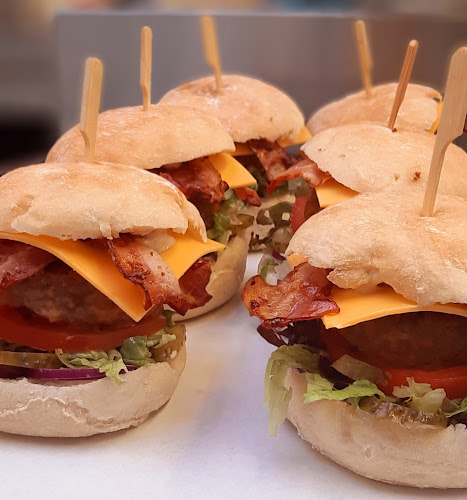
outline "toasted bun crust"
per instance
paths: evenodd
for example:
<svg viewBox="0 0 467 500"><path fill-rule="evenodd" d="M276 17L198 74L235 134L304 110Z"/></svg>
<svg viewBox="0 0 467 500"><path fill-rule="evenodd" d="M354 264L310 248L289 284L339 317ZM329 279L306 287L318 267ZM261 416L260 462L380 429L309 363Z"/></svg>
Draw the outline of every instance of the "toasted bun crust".
<svg viewBox="0 0 467 500"><path fill-rule="evenodd" d="M391 189L410 189L423 190L426 185L436 136L427 132L400 131L393 133L386 126L372 122L348 124L327 129L317 134L301 148L306 155L317 164L320 169L331 174L334 179L345 186L360 193L383 191ZM446 151L440 183L438 192L467 198L467 153L458 146L451 144Z"/></svg>
<svg viewBox="0 0 467 500"><path fill-rule="evenodd" d="M231 137L219 121L213 117L196 110L182 106L154 105L146 112L140 107L131 107L115 109L104 112L99 115L96 143L96 161L130 165L145 169L155 169L164 165L187 161L225 151L234 151L235 147ZM84 141L77 125L62 136L51 149L47 157L47 162L78 162L84 160Z"/></svg>
<svg viewBox="0 0 467 500"><path fill-rule="evenodd" d="M292 388L293 394L289 405L287 417L297 429L300 436L327 457L354 472L369 478L390 483L418 487L449 488L467 488L467 475L463 458L467 442L467 428L461 424L443 429L427 425L419 425L407 426L388 418L380 418L340 401L319 401L304 405L303 396L306 387L304 375L295 370L289 370L286 380L286 385Z"/></svg>
<svg viewBox="0 0 467 500"><path fill-rule="evenodd" d="M226 247L222 252L218 253L218 257L212 268L210 280L206 288L206 290L212 297L208 303L201 307L189 310L185 316L175 315L174 317L175 321L182 321L200 316L221 306L229 300L237 291L242 283L245 272L248 253L248 245L250 237L250 232L239 234L234 238L230 240Z"/></svg>
<svg viewBox="0 0 467 500"><path fill-rule="evenodd" d="M170 91L161 99L160 103L190 106L213 116L220 120L227 129L235 142L243 143L251 139L264 139L273 142L279 139L289 139L294 140L299 134L304 125L304 118L294 101L286 94L275 87L257 79L239 75L222 75L222 90L216 93L214 77L211 76L190 82Z"/></svg>
<svg viewBox="0 0 467 500"><path fill-rule="evenodd" d="M437 303L467 303L467 260L465 256L467 245L467 202L461 198L437 195L434 217L420 217L423 195L420 193L400 193L389 192L361 195L327 208L307 220L294 235L287 250L287 254L296 253L305 256L314 267L334 269L327 278L339 287L356 289L361 286L371 286L382 282L388 284L398 293L422 306Z"/></svg>
<svg viewBox="0 0 467 500"><path fill-rule="evenodd" d="M352 94L326 105L313 114L306 125L311 133L315 134L325 129L353 122L368 121L374 121L387 124L390 114L397 86L397 82L373 86L371 98L367 99L365 91ZM441 99L440 93L431 88L415 84L409 84L395 123L395 128L399 130L419 130L434 131L438 120L439 108L438 104L434 99Z"/></svg>
<svg viewBox="0 0 467 500"><path fill-rule="evenodd" d="M115 431L138 425L146 419L150 413L158 409L169 400L177 386L186 361L186 351L184 345L175 358L169 362L157 363L139 368L122 376L125 382L119 385L107 378L86 382L45 382L23 378L14 380L0 379L0 385L2 396L0 403L0 431L31 436L54 437L81 437Z"/></svg>
<svg viewBox="0 0 467 500"><path fill-rule="evenodd" d="M33 235L47 235L61 239L116 238L121 233L130 233L136 235L145 235L156 229L172 229L176 232L184 233L190 228L206 238L205 226L197 210L176 187L161 177L134 167L103 164L67 163L34 165L11 171L0 179L0 231L13 232L23 232Z"/></svg>

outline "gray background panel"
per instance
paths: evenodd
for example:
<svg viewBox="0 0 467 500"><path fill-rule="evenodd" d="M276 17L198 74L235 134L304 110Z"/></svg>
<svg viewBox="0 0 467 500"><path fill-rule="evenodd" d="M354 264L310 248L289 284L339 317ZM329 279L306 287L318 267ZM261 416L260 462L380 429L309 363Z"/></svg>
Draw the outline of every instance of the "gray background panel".
<svg viewBox="0 0 467 500"><path fill-rule="evenodd" d="M59 74L60 124L62 132L78 121L84 59L89 56L100 57L104 64L104 80L102 109L141 103L139 83L139 48L141 27L148 24L153 30L153 102L157 101L167 90L179 84L210 72L203 57L198 16L194 14L165 14L148 11L139 13L60 13L56 19L56 40ZM353 25L355 18L347 16L308 14L223 14L216 15L223 71L257 76L286 90L301 106L306 116L323 103L361 87ZM467 25L465 20L430 16L405 16L395 15L368 19L367 23L374 61L373 82L393 81L398 78L408 42L413 38L419 39L420 45L411 80L431 85L443 91L450 53L467 41Z"/></svg>

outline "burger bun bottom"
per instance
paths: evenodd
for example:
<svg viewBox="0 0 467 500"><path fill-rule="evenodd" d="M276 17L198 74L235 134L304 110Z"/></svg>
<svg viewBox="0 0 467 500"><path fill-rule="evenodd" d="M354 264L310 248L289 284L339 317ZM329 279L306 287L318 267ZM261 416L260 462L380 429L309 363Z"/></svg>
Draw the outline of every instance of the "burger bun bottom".
<svg viewBox="0 0 467 500"><path fill-rule="evenodd" d="M408 426L387 418L378 418L374 415L341 401L323 400L304 405L303 396L306 389L305 376L297 371L289 369L286 380L286 386L292 388L293 393L287 417L297 429L300 436L307 441L317 450L332 460L356 473L371 479L395 484L425 488L467 488L467 471L463 457L467 444L467 428L462 424L452 425L447 428L441 428L424 424Z"/></svg>
<svg viewBox="0 0 467 500"><path fill-rule="evenodd" d="M120 386L107 377L93 381L46 382L39 380L22 378L13 380L0 378L0 391L2 395L0 402L0 431L22 435L48 437L81 437L116 431L138 425L148 418L151 412L156 411L170 399L177 386L186 361L186 350L184 345L171 361L151 364L122 375L124 382Z"/></svg>

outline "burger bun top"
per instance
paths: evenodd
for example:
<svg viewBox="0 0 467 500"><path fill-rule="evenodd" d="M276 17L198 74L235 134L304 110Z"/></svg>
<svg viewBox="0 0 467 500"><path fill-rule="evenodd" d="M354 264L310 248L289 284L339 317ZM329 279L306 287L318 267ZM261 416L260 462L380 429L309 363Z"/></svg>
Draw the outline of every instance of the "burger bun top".
<svg viewBox="0 0 467 500"><path fill-rule="evenodd" d="M318 165L319 169L328 173L338 182L359 193L386 191L390 189L404 189L421 190L425 188L436 138L434 134L426 132L401 131L393 132L384 125L373 122L363 122L361 123L351 123L327 129L315 135L302 148L305 154ZM438 193L460 196L467 199L467 153L458 146L450 144L446 152Z"/></svg>
<svg viewBox="0 0 467 500"><path fill-rule="evenodd" d="M467 200L438 194L433 218L420 216L423 198L421 193L391 193L361 194L344 202L328 207L306 221L294 235L287 250L287 254L295 253L304 256L313 266L332 270L327 278L340 288L367 289L380 283L388 284L398 293L422 306L438 303L467 303Z"/></svg>
<svg viewBox="0 0 467 500"><path fill-rule="evenodd" d="M136 166L143 169L156 169L169 164L184 162L222 152L232 152L236 148L227 131L217 119L201 112L184 106L152 105L148 111L143 111L142 107L128 107L109 110L100 114L98 120L96 143L96 161ZM77 125L59 138L47 156L46 162L78 162L84 160L84 140Z"/></svg>
<svg viewBox="0 0 467 500"><path fill-rule="evenodd" d="M365 91L352 94L324 106L312 115L307 124L308 128L313 135L323 130L348 123L364 121L373 121L387 124L389 118L397 87L397 83L388 83L372 87L372 97L367 98ZM415 84L409 84L395 123L395 129L400 130L420 130L431 131L436 128L439 115L438 102L434 99L441 100L441 95L435 90L429 87Z"/></svg>
<svg viewBox="0 0 467 500"><path fill-rule="evenodd" d="M236 143L244 143L251 139L265 139L272 142L282 139L296 139L304 125L304 118L294 101L286 94L277 88L258 79L239 75L222 75L222 88L217 92L214 77L210 76L187 83L170 91L161 99L160 103L190 106L213 116L220 120Z"/></svg>
<svg viewBox="0 0 467 500"><path fill-rule="evenodd" d="M0 178L0 231L50 236L64 240L116 238L121 234L146 235L157 229L171 229L179 234L191 230L206 240L206 230L198 211L174 185L159 176L137 168L119 165L76 163L47 163L15 169Z"/></svg>

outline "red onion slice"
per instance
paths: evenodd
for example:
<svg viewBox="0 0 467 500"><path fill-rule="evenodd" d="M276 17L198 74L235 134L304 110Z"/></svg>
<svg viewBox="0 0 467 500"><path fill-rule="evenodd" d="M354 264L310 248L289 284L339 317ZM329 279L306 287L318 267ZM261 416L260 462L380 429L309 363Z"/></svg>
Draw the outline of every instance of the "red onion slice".
<svg viewBox="0 0 467 500"><path fill-rule="evenodd" d="M70 368L48 369L32 369L0 365L0 378L14 379L24 377L34 379L53 381L66 381L89 380L97 380L105 377L105 373L100 373L98 369L92 368ZM131 371L138 369L134 366L127 366L128 370ZM122 369L121 374L125 373Z"/></svg>

